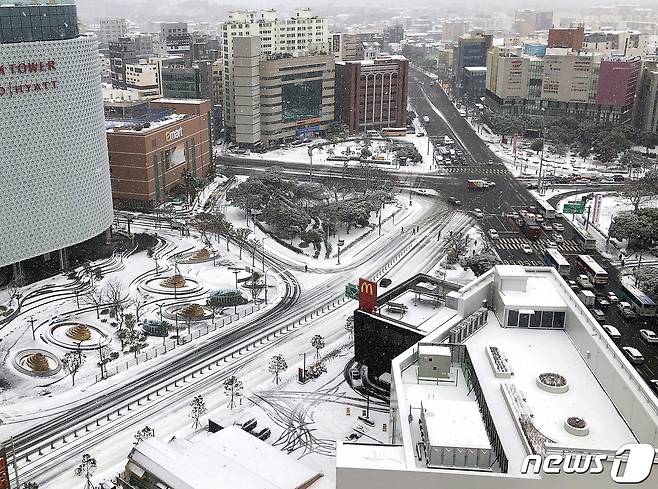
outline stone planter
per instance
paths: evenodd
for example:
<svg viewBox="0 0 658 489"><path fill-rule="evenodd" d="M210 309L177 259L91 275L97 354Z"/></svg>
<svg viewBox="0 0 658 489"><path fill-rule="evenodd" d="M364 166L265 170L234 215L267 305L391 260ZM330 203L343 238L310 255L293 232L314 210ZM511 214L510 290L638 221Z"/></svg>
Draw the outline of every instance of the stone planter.
<svg viewBox="0 0 658 489"><path fill-rule="evenodd" d="M568 382L562 375L554 373L542 373L537 377L536 382L538 387L546 392L558 394L564 393L569 390Z"/></svg>
<svg viewBox="0 0 658 489"><path fill-rule="evenodd" d="M576 417L569 417L564 423L564 427L567 432L575 436L587 436L589 433L589 428L587 424L584 419Z"/></svg>

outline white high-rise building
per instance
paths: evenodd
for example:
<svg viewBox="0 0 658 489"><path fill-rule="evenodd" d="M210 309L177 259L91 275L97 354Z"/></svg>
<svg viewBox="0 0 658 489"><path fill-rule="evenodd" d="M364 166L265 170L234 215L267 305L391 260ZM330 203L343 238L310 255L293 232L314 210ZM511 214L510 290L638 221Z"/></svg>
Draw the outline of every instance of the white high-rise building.
<svg viewBox="0 0 658 489"><path fill-rule="evenodd" d="M276 10L263 10L258 13L254 11L236 11L229 13L229 20L219 25L222 38L222 54L224 62L224 109L225 125L229 134L234 136L236 125L236 89L234 75L234 55L233 46L235 38L256 36L260 36L260 56L263 58L276 53L293 55L302 52L331 53L331 37L327 20L314 15L309 8L296 8L294 16L286 18L278 16Z"/></svg>
<svg viewBox="0 0 658 489"><path fill-rule="evenodd" d="M100 19L99 42L102 48L107 49L110 42L117 42L120 37L125 37L128 33L128 21L124 18L105 18L107 19Z"/></svg>

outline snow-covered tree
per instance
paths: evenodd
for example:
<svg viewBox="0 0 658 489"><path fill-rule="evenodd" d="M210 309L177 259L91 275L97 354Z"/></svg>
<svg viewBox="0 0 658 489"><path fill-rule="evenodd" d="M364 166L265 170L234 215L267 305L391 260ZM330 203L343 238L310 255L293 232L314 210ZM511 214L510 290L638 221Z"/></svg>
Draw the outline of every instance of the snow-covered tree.
<svg viewBox="0 0 658 489"><path fill-rule="evenodd" d="M277 354L271 358L269 366L269 372L274 375L273 381L278 385L280 381L280 372L287 370L288 366L286 360L281 354Z"/></svg>
<svg viewBox="0 0 658 489"><path fill-rule="evenodd" d="M83 303L94 307L97 315L97 319L101 318L100 317L100 307L104 302L104 295L101 289L96 285L92 285L90 289L83 295L82 300Z"/></svg>
<svg viewBox="0 0 658 489"><path fill-rule="evenodd" d="M345 328L345 329L349 334L349 338L353 340L354 334L354 320L353 316L349 316L346 321Z"/></svg>
<svg viewBox="0 0 658 489"><path fill-rule="evenodd" d="M34 482L27 482L23 484L22 489L39 489L39 487L38 483Z"/></svg>
<svg viewBox="0 0 658 489"><path fill-rule="evenodd" d="M72 385L75 386L75 376L83 364L85 363L86 357L80 350L76 350L78 351L69 352L65 354L61 361L62 366L65 371L71 375L72 379Z"/></svg>
<svg viewBox="0 0 658 489"><path fill-rule="evenodd" d="M233 234L236 241L239 247L239 257L241 260L243 246L247 243L248 238L251 233L251 230L247 228L236 228Z"/></svg>
<svg viewBox="0 0 658 489"><path fill-rule="evenodd" d="M224 388L226 396L229 397L229 408L232 410L235 406L235 400L242 395L242 391L243 387L242 382L235 376L231 376L224 381Z"/></svg>
<svg viewBox="0 0 658 489"><path fill-rule="evenodd" d="M320 350L325 347L325 343L324 339L321 335L317 334L312 337L311 341L311 345L316 351L315 358L319 359L320 357L321 359Z"/></svg>
<svg viewBox="0 0 658 489"><path fill-rule="evenodd" d="M99 356L99 360L96 365L100 368L101 374L101 378L106 378L107 374L107 369L106 364L116 359L120 356L119 352L113 351L110 345L105 345L98 349Z"/></svg>
<svg viewBox="0 0 658 489"><path fill-rule="evenodd" d="M207 413L207 408L204 400L201 395L196 395L190 403L191 410L188 416L193 419L194 425L195 430L200 427L200 418Z"/></svg>
<svg viewBox="0 0 658 489"><path fill-rule="evenodd" d="M500 261L496 255L489 251L483 251L482 253L469 256L462 260L462 266L465 268L470 268L477 277L481 276L500 262Z"/></svg>
<svg viewBox="0 0 658 489"><path fill-rule="evenodd" d="M214 326L216 314L223 309L224 305L222 299L217 296L212 296L206 300L206 306L211 310L212 316L212 323Z"/></svg>
<svg viewBox="0 0 658 489"><path fill-rule="evenodd" d="M83 454L81 463L74 470L75 475L81 477L85 478L86 482L84 489L95 489L95 487L91 481L91 477L97 468L97 463L96 459L92 457L88 454Z"/></svg>
<svg viewBox="0 0 658 489"><path fill-rule="evenodd" d="M153 438L155 435L155 431L154 429L147 426L145 426L145 427L138 431L134 436L134 437L136 441L134 443L135 445L144 440L149 438Z"/></svg>

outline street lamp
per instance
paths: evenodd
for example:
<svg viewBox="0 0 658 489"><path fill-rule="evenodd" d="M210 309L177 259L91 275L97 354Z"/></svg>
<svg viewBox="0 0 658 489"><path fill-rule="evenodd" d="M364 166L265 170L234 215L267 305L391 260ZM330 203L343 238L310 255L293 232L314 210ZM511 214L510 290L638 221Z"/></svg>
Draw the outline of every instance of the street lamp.
<svg viewBox="0 0 658 489"><path fill-rule="evenodd" d="M265 236L263 237L262 238L262 271L265 272L265 253L264 242L267 237Z"/></svg>

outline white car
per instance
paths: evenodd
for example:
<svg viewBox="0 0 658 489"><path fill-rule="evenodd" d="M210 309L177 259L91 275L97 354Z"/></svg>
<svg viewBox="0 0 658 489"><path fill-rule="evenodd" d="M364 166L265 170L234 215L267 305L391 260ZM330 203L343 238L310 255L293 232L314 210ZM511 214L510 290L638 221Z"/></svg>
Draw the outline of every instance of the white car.
<svg viewBox="0 0 658 489"><path fill-rule="evenodd" d="M576 281L582 288L587 289L592 289L595 287L594 286L589 279L590 278L586 275L579 275L576 280Z"/></svg>
<svg viewBox="0 0 658 489"><path fill-rule="evenodd" d="M654 344L658 343L658 336L654 331L646 329L641 329L640 331L640 335L647 343Z"/></svg>
<svg viewBox="0 0 658 489"><path fill-rule="evenodd" d="M558 247L558 244L554 241L552 240L548 240L546 245L548 249L549 248L554 248L554 249Z"/></svg>
<svg viewBox="0 0 658 489"><path fill-rule="evenodd" d="M621 335L621 334L617 328L611 325L607 324L603 324L602 327L607 334L614 340L620 340L622 336Z"/></svg>
<svg viewBox="0 0 658 489"><path fill-rule="evenodd" d="M521 248L524 253L528 255L529 255L533 254L533 250L531 246L527 244L523 244Z"/></svg>
<svg viewBox="0 0 658 489"><path fill-rule="evenodd" d="M553 233L551 237L552 239L553 240L558 243L564 243L565 240L564 239L563 235L558 233Z"/></svg>
<svg viewBox="0 0 658 489"><path fill-rule="evenodd" d="M644 363L644 358L642 354L636 348L625 346L621 348L628 358L631 363L638 365Z"/></svg>
<svg viewBox="0 0 658 489"><path fill-rule="evenodd" d="M483 218L484 216L483 212L481 209L477 208L476 207L473 211L474 214L476 218Z"/></svg>
<svg viewBox="0 0 658 489"><path fill-rule="evenodd" d="M544 222L541 225L542 229L547 232L549 232L553 230L553 229L550 223Z"/></svg>
<svg viewBox="0 0 658 489"><path fill-rule="evenodd" d="M494 229L489 229L488 232L489 237L492 239L498 239L499 237L499 236L498 232Z"/></svg>
<svg viewBox="0 0 658 489"><path fill-rule="evenodd" d="M563 232L564 230L564 226L560 223L553 223L553 226L552 226L555 231Z"/></svg>
<svg viewBox="0 0 658 489"><path fill-rule="evenodd" d="M620 301L620 300L617 295L613 292L608 292L608 300L612 303L619 303Z"/></svg>
<svg viewBox="0 0 658 489"><path fill-rule="evenodd" d="M538 214L535 217L536 222L541 223L545 220L544 219L542 215Z"/></svg>

